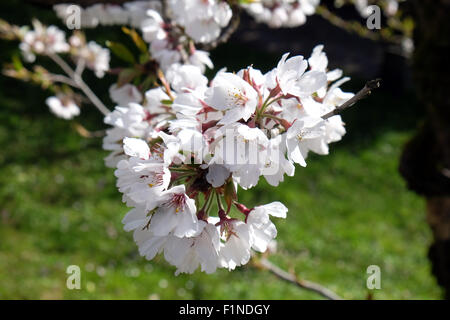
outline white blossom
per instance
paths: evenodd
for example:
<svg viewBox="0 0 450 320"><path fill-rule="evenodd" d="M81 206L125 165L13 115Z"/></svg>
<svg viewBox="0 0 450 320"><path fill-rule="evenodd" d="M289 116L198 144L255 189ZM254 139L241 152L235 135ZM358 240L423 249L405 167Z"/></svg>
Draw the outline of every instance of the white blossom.
<svg viewBox="0 0 450 320"><path fill-rule="evenodd" d="M175 237L192 237L198 235L201 231L201 227L197 220L195 201L186 195L184 185L176 186L164 192L161 197L163 202L156 210L152 217L149 228L149 231L158 236L165 236L172 232Z"/></svg>
<svg viewBox="0 0 450 320"><path fill-rule="evenodd" d="M324 122L321 118L306 117L301 120L295 121L293 125L288 129L286 139L287 150L289 159L302 166L306 166L305 158L309 147L311 147L310 143L316 142L316 138L320 137L325 131Z"/></svg>
<svg viewBox="0 0 450 320"><path fill-rule="evenodd" d="M95 74L98 78L102 78L104 76L105 72L109 70L110 54L108 49L102 47L93 41L90 41L87 45L79 50L78 55L81 58L86 62L86 66L92 70L93 70Z"/></svg>
<svg viewBox="0 0 450 320"><path fill-rule="evenodd" d="M269 204L255 207L248 215L247 219L247 223L250 229L250 241L254 250L261 252L265 252L269 244L277 235L277 230L274 224L270 220L269 215L280 218L286 218L286 214L288 210L283 204L277 201Z"/></svg>
<svg viewBox="0 0 450 320"><path fill-rule="evenodd" d="M80 114L80 110L73 100L66 96L61 95L57 96L53 96L46 99L46 103L50 109L52 113L61 118L68 120Z"/></svg>
<svg viewBox="0 0 450 320"><path fill-rule="evenodd" d="M229 235L220 251L220 262L221 266L232 270L238 266L245 265L249 260L251 256L251 252L250 250L252 245L251 240L250 228L249 225L241 221L233 220L227 223L228 233Z"/></svg>
<svg viewBox="0 0 450 320"><path fill-rule="evenodd" d="M207 92L205 102L209 105L217 110L221 110L225 111L225 115L220 121L221 124L229 124L237 121L241 119L247 121L255 110L257 103L257 93L252 86L236 75L224 72L219 74L213 81L213 87Z"/></svg>
<svg viewBox="0 0 450 320"><path fill-rule="evenodd" d="M129 103L138 103L142 102L143 97L137 87L131 84L125 84L119 87L117 84L113 84L109 89L109 93L112 101L116 103L121 106L125 106Z"/></svg>

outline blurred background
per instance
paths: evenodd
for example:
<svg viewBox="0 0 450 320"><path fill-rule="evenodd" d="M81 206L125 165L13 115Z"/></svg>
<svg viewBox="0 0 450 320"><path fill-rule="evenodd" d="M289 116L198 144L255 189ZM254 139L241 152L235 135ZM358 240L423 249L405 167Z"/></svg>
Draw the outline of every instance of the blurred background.
<svg viewBox="0 0 450 320"><path fill-rule="evenodd" d="M432 241L432 233L426 222L425 200L408 189L398 170L402 149L423 119L424 113L415 95L408 60L392 53L385 45L347 33L318 16L311 16L303 27L291 29L269 29L244 16L241 25L230 41L211 52L216 71L225 66L232 72L252 64L265 72L274 67L284 52L309 56L315 44L324 44L331 68L340 67L353 79L343 86L343 90L357 92L370 78L383 77L383 87L342 115L348 132L341 141L332 145L328 156L311 155L307 168L297 168L296 175L275 188L263 183L249 191L241 191L238 197L250 206L281 200L289 209L287 220L276 220L278 249L269 259L286 270L294 270L299 277L320 283L347 299L439 299L444 295L431 272L431 264L427 257L428 248ZM123 231L121 221L127 210L115 185L113 170L104 167L103 158L108 154L101 149L101 138L83 138L74 129L74 121L64 121L50 114L44 99L51 94L35 86L0 75L0 299L319 299L318 295L293 286L250 264L231 272L221 270L212 275L200 274L174 276L175 269L159 258L147 262L139 255L131 234ZM47 24L62 25L50 8L14 0L0 3L0 18L18 25L29 24L35 16ZM85 107L77 121L90 130L105 129L101 115L93 108ZM88 37L104 45L104 40L121 39L120 28L100 27L86 32ZM67 290L65 269L69 265L79 265L82 271L81 290ZM107 91L114 78L99 81L93 77L86 79L93 90L111 107ZM368 265L378 265L381 269L381 290L368 290L366 286ZM11 56L19 53L17 43L1 41L0 62L11 62ZM357 12L347 9L344 14L357 17Z"/></svg>

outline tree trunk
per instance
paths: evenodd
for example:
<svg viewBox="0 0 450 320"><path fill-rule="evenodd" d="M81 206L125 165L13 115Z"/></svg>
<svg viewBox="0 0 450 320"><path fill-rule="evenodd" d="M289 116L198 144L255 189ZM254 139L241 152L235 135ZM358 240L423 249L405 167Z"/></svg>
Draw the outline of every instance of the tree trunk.
<svg viewBox="0 0 450 320"><path fill-rule="evenodd" d="M415 49L413 57L413 67L415 86L418 98L426 111L426 119L418 134L405 146L400 165L400 171L408 183L409 188L426 198L427 206L427 221L432 230L434 239L429 251L429 257L432 263L432 271L440 285L444 288L446 298L450 300L450 72L449 68L450 62L450 0L412 0L412 11L415 23L414 37Z"/></svg>

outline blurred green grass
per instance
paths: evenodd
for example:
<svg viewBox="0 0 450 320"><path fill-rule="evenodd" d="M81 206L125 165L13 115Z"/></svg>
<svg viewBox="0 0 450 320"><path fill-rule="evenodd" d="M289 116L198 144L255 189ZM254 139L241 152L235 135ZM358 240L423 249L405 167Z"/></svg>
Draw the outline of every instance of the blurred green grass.
<svg viewBox="0 0 450 320"><path fill-rule="evenodd" d="M221 270L212 275L199 273L174 277L174 268L167 265L161 257L149 262L139 256L131 234L122 230L121 219L127 211L115 186L113 170L104 167L100 139L84 139L73 130L72 123L52 117L44 102L48 93L11 79L0 77L0 252L0 299L306 299L318 299L317 295L297 288L249 265L232 272ZM242 202L252 206L279 200L289 207L288 219L276 221L278 229L278 252L269 258L283 268L295 270L300 278L317 281L349 299L365 299L369 292L366 288L366 267L375 263L382 269L382 290L371 291L375 299L441 299L441 292L430 272L430 265L425 255L432 236L425 221L423 200L407 190L397 171L399 152L417 124L420 112L412 94L394 95L385 90L381 90L343 115L349 132L342 142L331 145L331 155L309 157L308 168L298 168L295 177L289 178L276 189L263 183L251 190L238 193ZM264 69L276 64L278 57L250 51L229 43L212 54L217 66L230 65L231 71L252 63ZM66 267L73 264L80 265L82 272L82 290L66 289ZM79 121L89 129L96 130L102 120L97 113L86 106ZM2 42L2 63L13 51L14 45ZM356 78L345 89L355 91L364 83ZM106 86L95 83L94 87L97 92L106 92Z"/></svg>

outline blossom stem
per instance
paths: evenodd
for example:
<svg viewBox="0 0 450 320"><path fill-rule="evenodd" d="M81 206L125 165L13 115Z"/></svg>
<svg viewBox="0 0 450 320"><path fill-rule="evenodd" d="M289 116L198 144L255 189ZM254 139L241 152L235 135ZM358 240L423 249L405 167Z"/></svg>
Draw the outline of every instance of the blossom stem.
<svg viewBox="0 0 450 320"><path fill-rule="evenodd" d="M163 85L166 91L166 93L169 97L171 101L174 101L174 97L173 96L169 85L163 73L159 68L157 72L158 77Z"/></svg>
<svg viewBox="0 0 450 320"><path fill-rule="evenodd" d="M207 216L209 216L209 212L211 208L213 201L214 197L210 194L213 192L209 192L206 201L205 199L205 204L206 208L205 211Z"/></svg>
<svg viewBox="0 0 450 320"><path fill-rule="evenodd" d="M268 108L266 107L275 102L276 102L285 97L286 96L281 95L281 96L275 98L270 101L268 101L264 107L263 112L265 108Z"/></svg>
<svg viewBox="0 0 450 320"><path fill-rule="evenodd" d="M289 128L292 124L290 123L285 119L277 117L273 115L267 114L263 114L261 120L265 118L265 117L279 122L285 130L288 130Z"/></svg>
<svg viewBox="0 0 450 320"><path fill-rule="evenodd" d="M209 199L210 201L211 190L208 190L205 194L205 201L201 209L199 210L201 211L205 211L208 204Z"/></svg>
<svg viewBox="0 0 450 320"><path fill-rule="evenodd" d="M218 192L214 192L216 193L216 197L219 210L223 210L223 207L221 201L220 196Z"/></svg>
<svg viewBox="0 0 450 320"><path fill-rule="evenodd" d="M267 106L268 106L268 102L270 99L270 94L265 100L262 105L260 109L259 109L257 114L258 116L262 114Z"/></svg>
<svg viewBox="0 0 450 320"><path fill-rule="evenodd" d="M267 114L263 114L261 117L261 119L265 118L269 118L280 122L282 121L282 119L273 115Z"/></svg>
<svg viewBox="0 0 450 320"><path fill-rule="evenodd" d="M271 104L283 98L285 96L280 96L275 98L271 100L270 101L270 96L268 96L261 107L257 112L257 116L259 120L261 120L266 116L268 115L264 114L265 109Z"/></svg>

